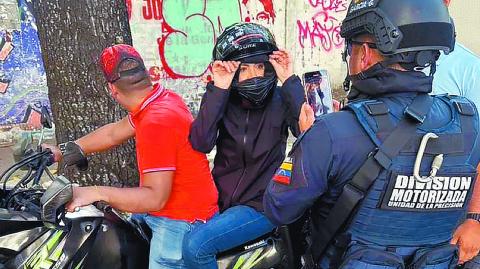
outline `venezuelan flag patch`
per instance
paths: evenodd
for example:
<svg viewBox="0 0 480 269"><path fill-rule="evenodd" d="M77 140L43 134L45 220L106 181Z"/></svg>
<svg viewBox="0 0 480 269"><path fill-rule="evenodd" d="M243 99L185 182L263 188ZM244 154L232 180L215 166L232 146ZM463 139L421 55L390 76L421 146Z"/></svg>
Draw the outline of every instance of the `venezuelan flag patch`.
<svg viewBox="0 0 480 269"><path fill-rule="evenodd" d="M290 185L290 183L292 172L293 165L291 161L284 161L273 177L273 181L277 183L286 185Z"/></svg>

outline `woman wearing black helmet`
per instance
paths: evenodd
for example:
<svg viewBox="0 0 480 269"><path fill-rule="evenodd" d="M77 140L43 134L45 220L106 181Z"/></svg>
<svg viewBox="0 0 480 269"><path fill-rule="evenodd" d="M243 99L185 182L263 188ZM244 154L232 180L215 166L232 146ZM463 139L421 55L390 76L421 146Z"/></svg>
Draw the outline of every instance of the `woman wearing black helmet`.
<svg viewBox="0 0 480 269"><path fill-rule="evenodd" d="M190 140L194 149L203 152L210 152L216 145L217 149L212 173L219 192L219 205L222 212L206 223L198 226L185 238L183 252L186 263L190 268L216 268L215 254L254 239L272 230L274 226L263 214L263 193L268 183L284 159L289 127L294 135L298 135L298 116L304 100L304 92L299 78L293 74L291 59L287 52L278 49L272 34L263 26L252 23L238 23L227 28L218 38L213 53L213 82L208 84L202 102L199 114L191 127ZM282 83L282 87L277 87L277 79Z"/></svg>

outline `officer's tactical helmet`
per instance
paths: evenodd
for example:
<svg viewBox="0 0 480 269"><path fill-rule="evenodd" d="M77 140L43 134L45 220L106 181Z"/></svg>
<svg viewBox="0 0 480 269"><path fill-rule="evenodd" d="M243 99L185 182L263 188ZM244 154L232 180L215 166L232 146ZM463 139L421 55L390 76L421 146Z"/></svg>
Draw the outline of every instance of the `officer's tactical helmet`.
<svg viewBox="0 0 480 269"><path fill-rule="evenodd" d="M397 62L422 64L421 59L414 59L413 54L408 52L437 51L442 50L447 54L453 51L455 42L455 32L453 22L450 17L446 6L442 0L353 0L350 5L345 19L342 24L341 29L341 34L347 41L360 34L371 34L374 38L377 49L385 56L398 55L402 53L403 57L397 57Z"/></svg>

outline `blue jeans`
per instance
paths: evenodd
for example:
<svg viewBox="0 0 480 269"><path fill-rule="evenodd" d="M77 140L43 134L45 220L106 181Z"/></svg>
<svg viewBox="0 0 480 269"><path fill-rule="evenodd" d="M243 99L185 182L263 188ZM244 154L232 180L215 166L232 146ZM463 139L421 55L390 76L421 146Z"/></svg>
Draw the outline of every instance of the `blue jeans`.
<svg viewBox="0 0 480 269"><path fill-rule="evenodd" d="M480 268L480 255L478 255L471 260L465 263L463 268L466 269L476 269Z"/></svg>
<svg viewBox="0 0 480 269"><path fill-rule="evenodd" d="M218 268L215 256L217 253L225 251L257 238L273 230L274 226L263 214L248 206L234 206L228 209L224 212L216 215L206 223L196 225L190 233L186 234L184 239L183 256L185 264L188 268L193 268L197 269L206 268Z"/></svg>
<svg viewBox="0 0 480 269"><path fill-rule="evenodd" d="M182 245L185 234L191 231L195 224L193 224L183 221L174 220L163 217L158 217L145 214L135 214L131 217L137 221L144 222L149 226L152 231L152 236L150 244L149 269L165 269L170 268L181 269L190 268L184 265L182 257Z"/></svg>

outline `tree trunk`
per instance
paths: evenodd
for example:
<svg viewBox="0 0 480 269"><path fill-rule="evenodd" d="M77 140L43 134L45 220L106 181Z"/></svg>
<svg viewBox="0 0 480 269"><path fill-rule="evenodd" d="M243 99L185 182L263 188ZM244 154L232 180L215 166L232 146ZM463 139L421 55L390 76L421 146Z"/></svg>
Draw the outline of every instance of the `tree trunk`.
<svg viewBox="0 0 480 269"><path fill-rule="evenodd" d="M64 142L78 138L104 125L118 120L125 116L126 112L110 97L106 82L98 66L98 59L101 52L104 48L113 44L120 39L128 44L132 43L125 1L85 0L34 0L33 5L33 10L37 23L42 50L42 55L46 71L49 94L55 124L57 143ZM64 172L72 181L87 185L95 184L120 186L137 184L138 174L136 167L135 149L133 141L124 144L107 152L89 157L89 169L84 173L79 173L74 169L68 169Z"/></svg>

